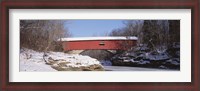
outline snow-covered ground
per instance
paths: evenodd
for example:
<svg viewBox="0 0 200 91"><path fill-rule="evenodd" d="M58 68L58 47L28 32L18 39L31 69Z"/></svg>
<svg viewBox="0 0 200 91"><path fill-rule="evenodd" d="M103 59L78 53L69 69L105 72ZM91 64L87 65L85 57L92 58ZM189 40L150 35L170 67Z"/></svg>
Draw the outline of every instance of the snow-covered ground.
<svg viewBox="0 0 200 91"><path fill-rule="evenodd" d="M54 69L50 66L60 66L62 62L63 63L64 63L62 67L84 67L92 65L99 65L101 66L100 62L97 60L88 56L84 56L76 54L68 54L61 52L48 52L46 57L44 58L47 60L52 63L49 65L44 61L43 56L43 52L37 52L33 50L27 49L21 49L20 52L20 71L58 71Z"/></svg>

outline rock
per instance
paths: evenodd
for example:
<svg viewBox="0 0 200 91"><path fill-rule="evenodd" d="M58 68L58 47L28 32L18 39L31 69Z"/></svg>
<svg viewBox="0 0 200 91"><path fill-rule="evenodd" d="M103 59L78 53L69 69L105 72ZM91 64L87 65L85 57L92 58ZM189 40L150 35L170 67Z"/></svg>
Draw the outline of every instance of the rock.
<svg viewBox="0 0 200 91"><path fill-rule="evenodd" d="M180 51L177 51L176 53L176 57L180 57Z"/></svg>
<svg viewBox="0 0 200 91"><path fill-rule="evenodd" d="M173 43L171 47L168 49L163 50L165 51L149 51L149 50L146 45L140 45L136 47L133 49L127 51L121 54L119 54L110 59L112 60L111 61L114 66L126 66L143 67L160 68L176 69L180 69L180 43Z"/></svg>
<svg viewBox="0 0 200 91"><path fill-rule="evenodd" d="M138 46L133 49L133 51L138 52L149 52L150 50L147 46L147 44L139 44Z"/></svg>
<svg viewBox="0 0 200 91"><path fill-rule="evenodd" d="M57 58L53 59L52 57L48 57L47 60L46 64L51 65L51 67L59 71L102 71L104 70L103 65L102 67L100 63L98 64L98 60L96 60L97 62L96 64L90 64L90 65L84 62L80 62L83 60L75 61L75 62L70 60L70 58L72 59L76 59L75 57L71 57L69 58L68 56L68 61L64 59L59 59Z"/></svg>
<svg viewBox="0 0 200 91"><path fill-rule="evenodd" d="M150 55L146 55L146 59L158 61L159 60L166 60L170 59L170 58L167 53L163 52L165 53L158 53L153 52L153 53L148 54Z"/></svg>
<svg viewBox="0 0 200 91"><path fill-rule="evenodd" d="M104 68L100 65L96 64L87 66L73 67L68 65L67 66L68 62L59 62L61 63L53 64L51 67L59 71L104 71Z"/></svg>
<svg viewBox="0 0 200 91"><path fill-rule="evenodd" d="M138 65L139 64L150 64L150 61L139 61Z"/></svg>
<svg viewBox="0 0 200 91"><path fill-rule="evenodd" d="M176 65L180 65L179 61L180 62L181 61L177 58L173 58L173 59L168 60L164 63L167 64Z"/></svg>
<svg viewBox="0 0 200 91"><path fill-rule="evenodd" d="M72 71L104 71L103 67L99 65L89 65L91 66L87 66L75 67L65 67L67 68L60 70L63 71L67 71L65 70ZM57 69L61 69L59 68L61 67L57 68ZM63 68L62 66L61 68Z"/></svg>
<svg viewBox="0 0 200 91"><path fill-rule="evenodd" d="M176 49L180 49L180 42L174 42L172 45L172 47Z"/></svg>
<svg viewBox="0 0 200 91"><path fill-rule="evenodd" d="M106 66L112 66L112 65L111 61L107 60L104 60L100 61L101 65Z"/></svg>
<svg viewBox="0 0 200 91"><path fill-rule="evenodd" d="M180 57L180 43L173 43L169 49L167 49L167 53L171 55L173 57Z"/></svg>
<svg viewBox="0 0 200 91"><path fill-rule="evenodd" d="M160 66L158 67L160 68L165 69L169 69L168 68L162 65Z"/></svg>

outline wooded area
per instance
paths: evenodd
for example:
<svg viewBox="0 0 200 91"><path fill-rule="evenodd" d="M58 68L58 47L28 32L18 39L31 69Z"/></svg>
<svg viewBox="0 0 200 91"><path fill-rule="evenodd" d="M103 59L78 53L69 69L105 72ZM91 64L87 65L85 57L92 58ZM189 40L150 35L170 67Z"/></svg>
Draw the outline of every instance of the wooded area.
<svg viewBox="0 0 200 91"><path fill-rule="evenodd" d="M66 37L69 37L70 35L69 31L66 29L64 25L66 21L58 20L20 20L20 47L23 47L39 51L50 51L48 50L55 51L62 51L62 46L60 42L58 42L56 41L60 38Z"/></svg>
<svg viewBox="0 0 200 91"><path fill-rule="evenodd" d="M146 20L142 21L126 21L125 23L125 27L118 29L112 31L110 35L113 36L118 36L122 35L127 36L136 36L138 37L137 46L133 47L126 51L122 53L118 54L111 58L112 65L117 66L122 66L145 67L169 69L180 69L180 20Z"/></svg>
<svg viewBox="0 0 200 91"><path fill-rule="evenodd" d="M157 52L162 51L164 51L170 47L175 43L179 43L180 41L180 20L146 20L142 21L140 20L137 20L133 21L126 21L124 22L125 26L126 27L115 29L110 33L110 36L137 36L138 38L138 45L142 44L147 46L148 47L152 50L157 50Z"/></svg>

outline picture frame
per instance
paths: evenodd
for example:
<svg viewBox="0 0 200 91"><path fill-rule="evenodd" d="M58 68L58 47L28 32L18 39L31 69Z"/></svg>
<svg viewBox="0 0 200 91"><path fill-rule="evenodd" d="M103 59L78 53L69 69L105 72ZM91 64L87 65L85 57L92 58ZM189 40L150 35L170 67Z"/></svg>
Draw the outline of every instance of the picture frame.
<svg viewBox="0 0 200 91"><path fill-rule="evenodd" d="M174 91L181 90L188 91L200 91L199 83L200 85L199 70L199 64L200 66L199 59L199 22L199 0L185 0L181 1L177 0L170 1L172 0L157 1L149 0L151 1L144 0L140 1L136 0L131 1L127 0L117 0L105 1L107 0L96 1L88 0L90 1L70 0L66 1L52 1L48 2L46 1L42 2L38 1L2 1L1 4L1 60L1 88L3 91L10 90L8 91L22 90L26 90L30 89L35 90L87 90L85 91L92 90L117 90L146 91L146 90L151 91L161 91L159 90ZM192 67L191 82L41 82L9 82L9 58L10 60L9 53L9 28L10 30L9 23L9 9L191 9L192 13L191 17L192 23L192 50Z"/></svg>

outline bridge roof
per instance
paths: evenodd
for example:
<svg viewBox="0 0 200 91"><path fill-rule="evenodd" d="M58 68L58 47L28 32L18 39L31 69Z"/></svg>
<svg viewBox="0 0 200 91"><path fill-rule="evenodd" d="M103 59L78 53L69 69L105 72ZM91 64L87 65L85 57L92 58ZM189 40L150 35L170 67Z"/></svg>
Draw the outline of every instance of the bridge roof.
<svg viewBox="0 0 200 91"><path fill-rule="evenodd" d="M138 38L134 36L128 37L122 36L118 36L120 37L78 37L66 38L62 38L57 40L60 41L60 40L63 41L80 41L93 40L137 40Z"/></svg>

